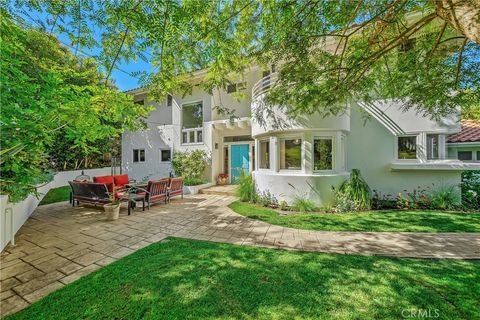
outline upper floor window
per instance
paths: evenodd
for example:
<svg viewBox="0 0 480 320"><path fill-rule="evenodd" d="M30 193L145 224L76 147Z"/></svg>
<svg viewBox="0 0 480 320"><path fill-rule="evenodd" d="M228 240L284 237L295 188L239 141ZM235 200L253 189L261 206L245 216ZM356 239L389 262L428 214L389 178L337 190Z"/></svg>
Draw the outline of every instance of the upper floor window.
<svg viewBox="0 0 480 320"><path fill-rule="evenodd" d="M198 128L203 126L203 106L202 102L197 102L193 103L189 103L182 106L182 128L185 129L194 128Z"/></svg>
<svg viewBox="0 0 480 320"><path fill-rule="evenodd" d="M417 147L417 136L413 135L415 136L404 136L398 137L398 143L397 147L398 155L398 159L416 159L417 157L416 153Z"/></svg>
<svg viewBox="0 0 480 320"><path fill-rule="evenodd" d="M143 99L139 100L134 101L135 104L144 105L145 105L145 100Z"/></svg>
<svg viewBox="0 0 480 320"><path fill-rule="evenodd" d="M226 89L227 93L233 93L246 90L246 82L237 82L239 83L228 84Z"/></svg>
<svg viewBox="0 0 480 320"><path fill-rule="evenodd" d="M285 170L302 170L302 139L281 139L280 142L280 169Z"/></svg>
<svg viewBox="0 0 480 320"><path fill-rule="evenodd" d="M427 134L427 160L432 160L439 159L439 135L437 134Z"/></svg>
<svg viewBox="0 0 480 320"><path fill-rule="evenodd" d="M145 149L133 149L133 162L145 162Z"/></svg>
<svg viewBox="0 0 480 320"><path fill-rule="evenodd" d="M314 141L314 171L331 170L333 169L332 153L333 149L333 139L330 137L320 138L315 138Z"/></svg>
<svg viewBox="0 0 480 320"><path fill-rule="evenodd" d="M262 169L270 169L270 142L267 140L263 140L265 141L260 141L260 147L259 145L260 155L260 159L259 168Z"/></svg>
<svg viewBox="0 0 480 320"><path fill-rule="evenodd" d="M173 104L173 96L169 94L167 94L167 107L171 107Z"/></svg>

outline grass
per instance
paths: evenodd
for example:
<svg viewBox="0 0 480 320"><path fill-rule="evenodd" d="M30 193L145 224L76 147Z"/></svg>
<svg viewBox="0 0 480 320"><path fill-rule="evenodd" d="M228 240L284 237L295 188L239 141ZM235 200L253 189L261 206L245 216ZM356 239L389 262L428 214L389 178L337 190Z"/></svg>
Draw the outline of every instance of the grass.
<svg viewBox="0 0 480 320"><path fill-rule="evenodd" d="M390 232L480 232L480 213L461 213L445 212L423 211L374 211L358 213L325 214L323 213L302 213L286 215L280 215L277 211L248 203L237 201L229 205L232 210L242 215L277 225L301 229L331 231L367 231Z"/></svg>
<svg viewBox="0 0 480 320"><path fill-rule="evenodd" d="M65 201L69 200L70 189L71 191L70 186L65 186L61 187L50 189L41 201L39 205L43 205L48 204Z"/></svg>
<svg viewBox="0 0 480 320"><path fill-rule="evenodd" d="M421 310L437 311L442 319L475 319L480 313L480 261L405 259L286 251L172 238L165 241L153 244L76 281L49 295L7 319L243 319L402 319L402 313L407 314Z"/></svg>

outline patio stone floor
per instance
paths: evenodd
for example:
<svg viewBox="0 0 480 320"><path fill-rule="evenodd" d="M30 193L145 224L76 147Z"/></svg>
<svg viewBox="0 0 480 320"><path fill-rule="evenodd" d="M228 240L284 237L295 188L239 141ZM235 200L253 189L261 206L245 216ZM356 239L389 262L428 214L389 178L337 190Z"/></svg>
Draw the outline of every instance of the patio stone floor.
<svg viewBox="0 0 480 320"><path fill-rule="evenodd" d="M129 217L123 207L118 221L106 221L102 208L89 206L72 208L65 202L38 207L34 213L17 234L15 247L9 246L2 252L0 262L0 317L22 309L51 292L83 276L154 242L160 241L169 236L282 249L313 251L344 254L377 255L400 257L468 259L480 259L480 233L443 233L439 234L423 233L342 232L307 231L272 225L238 215L226 206L237 198L232 196L199 194L181 199L174 199L169 205L159 204L144 212L137 208Z"/></svg>

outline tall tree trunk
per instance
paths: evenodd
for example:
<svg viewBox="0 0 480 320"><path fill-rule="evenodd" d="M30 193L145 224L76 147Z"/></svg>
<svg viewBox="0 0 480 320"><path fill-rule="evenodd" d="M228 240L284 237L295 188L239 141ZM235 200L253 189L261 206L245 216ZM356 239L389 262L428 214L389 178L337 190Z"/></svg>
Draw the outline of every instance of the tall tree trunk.
<svg viewBox="0 0 480 320"><path fill-rule="evenodd" d="M480 0L433 0L436 10L438 16L448 22L451 26L470 40L480 44Z"/></svg>

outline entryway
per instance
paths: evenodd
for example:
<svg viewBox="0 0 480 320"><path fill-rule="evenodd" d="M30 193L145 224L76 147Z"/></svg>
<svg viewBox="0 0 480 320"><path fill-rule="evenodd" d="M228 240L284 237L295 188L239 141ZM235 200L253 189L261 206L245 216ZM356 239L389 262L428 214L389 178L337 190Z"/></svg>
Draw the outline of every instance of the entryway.
<svg viewBox="0 0 480 320"><path fill-rule="evenodd" d="M231 183L237 184L242 172L248 175L250 170L249 164L250 160L250 144L232 144L230 152L231 153L230 164L230 171Z"/></svg>

